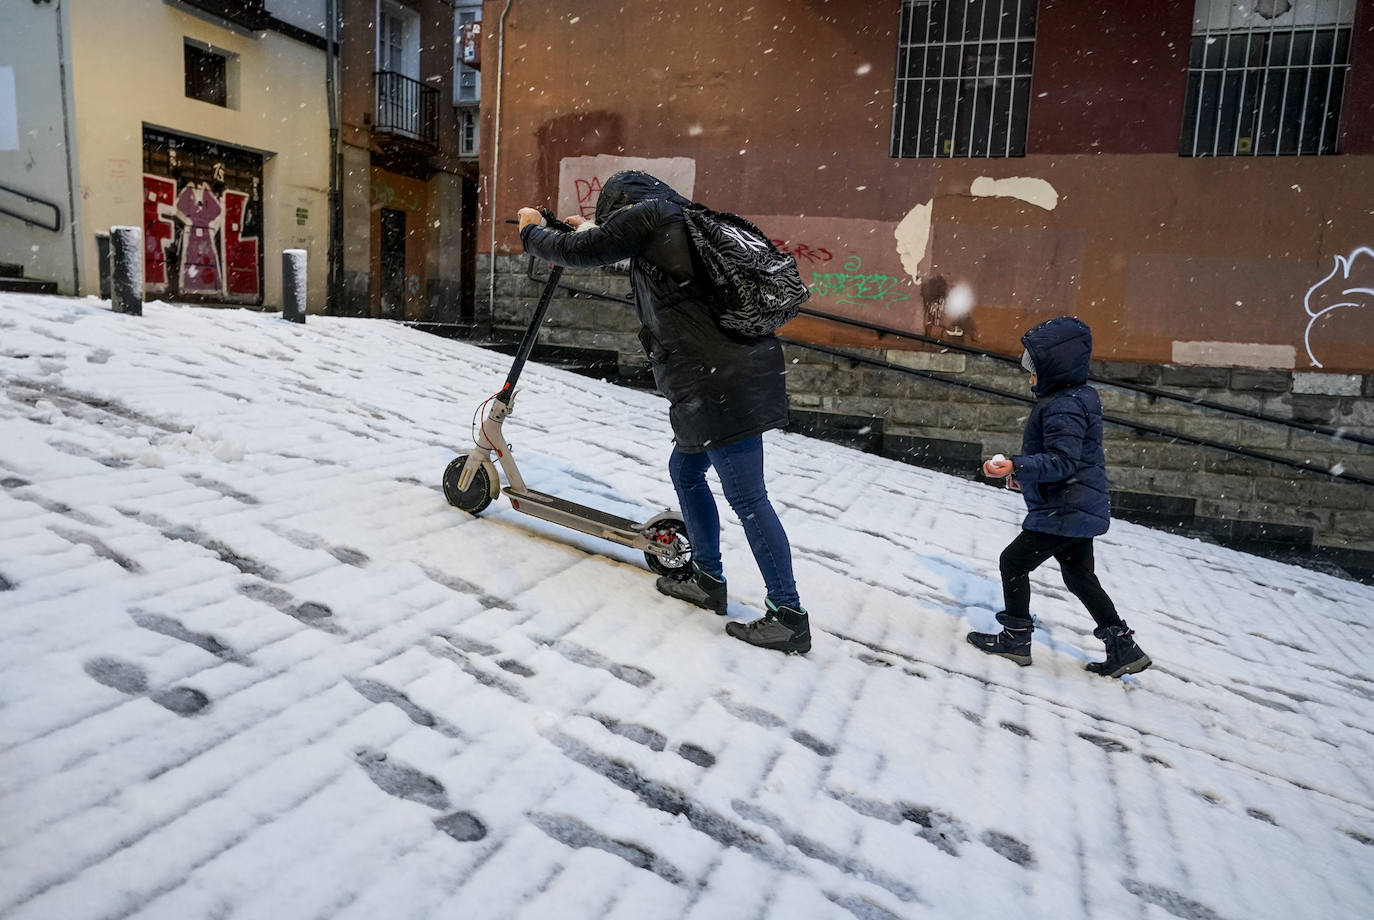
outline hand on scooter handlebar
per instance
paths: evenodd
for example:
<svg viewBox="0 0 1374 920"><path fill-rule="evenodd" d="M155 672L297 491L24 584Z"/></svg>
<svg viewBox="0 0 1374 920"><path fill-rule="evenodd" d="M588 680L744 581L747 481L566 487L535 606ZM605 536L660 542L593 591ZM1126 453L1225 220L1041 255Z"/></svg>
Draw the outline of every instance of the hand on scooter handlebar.
<svg viewBox="0 0 1374 920"><path fill-rule="evenodd" d="M573 232L576 228L577 224L581 222L580 218L574 223L572 218L565 220L558 218L554 212L547 208L538 208L538 210L544 221L544 225L552 229L564 232Z"/></svg>
<svg viewBox="0 0 1374 920"><path fill-rule="evenodd" d="M571 221L563 221L547 208L524 207L519 209L517 222L522 232L526 226L536 225L564 232L572 232L581 220Z"/></svg>

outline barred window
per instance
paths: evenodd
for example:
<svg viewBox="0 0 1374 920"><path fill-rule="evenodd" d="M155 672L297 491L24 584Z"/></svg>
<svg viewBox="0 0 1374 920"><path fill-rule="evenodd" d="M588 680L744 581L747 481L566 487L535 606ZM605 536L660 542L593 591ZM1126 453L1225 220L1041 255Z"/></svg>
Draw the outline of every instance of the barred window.
<svg viewBox="0 0 1374 920"><path fill-rule="evenodd" d="M899 20L896 77L890 156L898 157L1008 157L1025 155L1031 75L1039 0L903 0Z"/></svg>
<svg viewBox="0 0 1374 920"><path fill-rule="evenodd" d="M1182 156L1285 155L1322 155L1338 153L1340 111L1349 67L1350 45L1356 0L1196 0L1180 149Z"/></svg>

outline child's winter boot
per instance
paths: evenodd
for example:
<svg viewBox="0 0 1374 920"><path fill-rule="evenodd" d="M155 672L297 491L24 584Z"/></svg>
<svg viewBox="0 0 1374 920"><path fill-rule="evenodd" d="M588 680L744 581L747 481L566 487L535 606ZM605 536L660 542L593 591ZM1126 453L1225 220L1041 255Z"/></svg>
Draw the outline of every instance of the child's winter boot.
<svg viewBox="0 0 1374 920"><path fill-rule="evenodd" d="M729 622L725 628L729 635L758 647L781 651L791 654L804 654L810 651L811 645L808 614L804 609L776 605L772 600L766 600L767 611L763 617L748 623Z"/></svg>
<svg viewBox="0 0 1374 920"><path fill-rule="evenodd" d="M1143 671L1151 665L1151 658L1135 643L1132 631L1123 623L1118 626L1100 627L1094 630L1094 636L1102 640L1106 648L1106 660L1101 662L1092 662L1085 665L1086 670L1101 676L1115 678Z"/></svg>
<svg viewBox="0 0 1374 920"><path fill-rule="evenodd" d="M717 577L705 572L693 563L691 576L685 580L672 576L660 576L656 581L656 588L661 593L712 611L719 615L725 615L727 607L727 594L726 583L723 577Z"/></svg>
<svg viewBox="0 0 1374 920"><path fill-rule="evenodd" d="M1031 666L1031 638L1033 630L1033 619L1010 616L1003 611L997 614L996 618L1004 627L1002 631L995 634L973 632L967 633L967 641L983 652L1007 658L1022 666Z"/></svg>

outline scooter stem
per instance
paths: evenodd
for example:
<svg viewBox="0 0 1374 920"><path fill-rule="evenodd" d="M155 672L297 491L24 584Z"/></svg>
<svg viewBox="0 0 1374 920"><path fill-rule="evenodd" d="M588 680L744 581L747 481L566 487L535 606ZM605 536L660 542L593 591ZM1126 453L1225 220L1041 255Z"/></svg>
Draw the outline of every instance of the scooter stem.
<svg viewBox="0 0 1374 920"><path fill-rule="evenodd" d="M563 267L555 265L550 268L549 275L537 306L518 348L513 364L504 385L495 398L508 406L513 398L514 390L524 366L538 338L540 327L548 311L553 294L563 271Z"/></svg>

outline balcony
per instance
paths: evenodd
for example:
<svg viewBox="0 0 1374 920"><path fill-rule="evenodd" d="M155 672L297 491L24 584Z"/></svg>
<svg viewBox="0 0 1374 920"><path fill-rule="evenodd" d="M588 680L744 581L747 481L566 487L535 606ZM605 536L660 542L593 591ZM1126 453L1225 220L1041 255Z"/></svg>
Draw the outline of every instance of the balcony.
<svg viewBox="0 0 1374 920"><path fill-rule="evenodd" d="M438 146L438 91L404 75L390 71L378 71L374 74L377 90L376 118L373 127L374 133L382 136L383 143L420 153L433 152Z"/></svg>
<svg viewBox="0 0 1374 920"><path fill-rule="evenodd" d="M192 7L249 30L258 31L265 30L272 20L270 12L266 10L264 0L179 0L186 6Z"/></svg>

